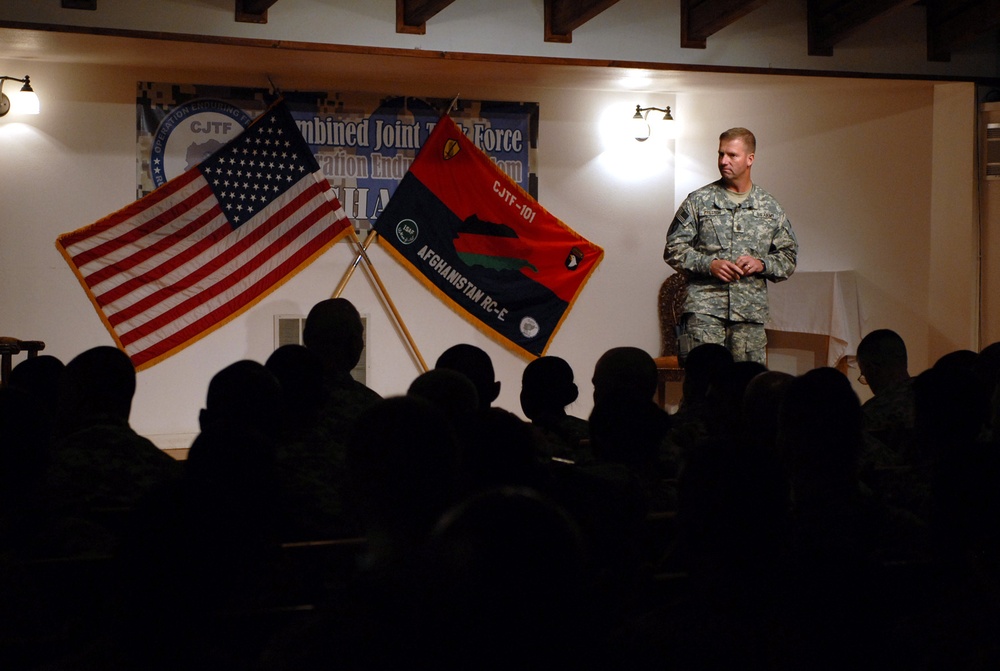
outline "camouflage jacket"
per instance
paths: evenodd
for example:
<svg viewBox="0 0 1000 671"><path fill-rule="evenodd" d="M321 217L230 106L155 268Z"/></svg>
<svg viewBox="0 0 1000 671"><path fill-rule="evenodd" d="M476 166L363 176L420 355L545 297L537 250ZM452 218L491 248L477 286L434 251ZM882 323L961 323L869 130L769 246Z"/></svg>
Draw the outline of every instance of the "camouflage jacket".
<svg viewBox="0 0 1000 671"><path fill-rule="evenodd" d="M705 314L733 321L766 323L768 316L766 280L780 281L788 278L795 270L798 245L789 221L779 203L761 187L754 185L745 201L736 206L729 198L720 180L692 192L680 206L669 228L663 258L672 268L687 275L689 283L684 311ZM733 261L745 254L762 260L765 271L730 283L721 282L710 274L709 267L715 258Z"/></svg>

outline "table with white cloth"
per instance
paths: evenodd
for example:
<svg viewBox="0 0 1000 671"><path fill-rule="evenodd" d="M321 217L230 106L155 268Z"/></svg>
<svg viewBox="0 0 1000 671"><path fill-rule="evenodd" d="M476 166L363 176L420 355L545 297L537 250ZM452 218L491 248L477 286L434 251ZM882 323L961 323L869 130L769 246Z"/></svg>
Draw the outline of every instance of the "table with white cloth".
<svg viewBox="0 0 1000 671"><path fill-rule="evenodd" d="M797 271L787 280L776 283L768 283L770 321L764 326L771 331L813 334L828 338L826 365L845 370L848 363L855 355L862 336L863 317L858 296L856 273L850 270L840 271Z"/></svg>

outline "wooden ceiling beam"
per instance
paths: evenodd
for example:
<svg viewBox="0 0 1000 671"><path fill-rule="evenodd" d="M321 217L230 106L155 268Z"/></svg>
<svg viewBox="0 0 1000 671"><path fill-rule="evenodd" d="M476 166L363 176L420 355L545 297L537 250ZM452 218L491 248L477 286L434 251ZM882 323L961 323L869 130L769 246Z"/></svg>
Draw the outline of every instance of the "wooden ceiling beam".
<svg viewBox="0 0 1000 671"><path fill-rule="evenodd" d="M396 32L408 34L426 34L426 22L452 3L455 0L396 0Z"/></svg>
<svg viewBox="0 0 1000 671"><path fill-rule="evenodd" d="M904 7L915 4L916 0L808 0L807 10L808 54L814 56L832 56L834 46L868 23Z"/></svg>
<svg viewBox="0 0 1000 671"><path fill-rule="evenodd" d="M984 34L1000 29L1000 3L996 0L924 0L927 7L927 57L929 61L942 62L950 61L952 52L971 43Z"/></svg>
<svg viewBox="0 0 1000 671"><path fill-rule="evenodd" d="M570 43L572 39L572 31L598 15L618 2L618 0L544 0L544 41L549 42Z"/></svg>
<svg viewBox="0 0 1000 671"><path fill-rule="evenodd" d="M765 4L767 0L681 0L681 48L706 48L708 37L736 21L757 8Z"/></svg>
<svg viewBox="0 0 1000 671"><path fill-rule="evenodd" d="M931 61L949 61L953 52L970 44L983 35L1000 29L1000 2L996 0L807 0L808 54L815 56L832 56L834 47L860 28L895 11L916 4L926 5L927 13L927 58ZM707 38L763 5L768 0L680 0L681 26L681 46L685 48L707 48ZM572 42L572 31L616 4L620 0L544 0L544 38L546 42ZM426 34L426 22L455 0L396 0L397 33ZM234 0L236 22L267 23L267 11L279 0ZM91 8L97 5L95 0L62 0L62 7Z"/></svg>
<svg viewBox="0 0 1000 671"><path fill-rule="evenodd" d="M267 10L277 2L277 0L235 0L235 21L240 22L257 23L262 24L267 23Z"/></svg>

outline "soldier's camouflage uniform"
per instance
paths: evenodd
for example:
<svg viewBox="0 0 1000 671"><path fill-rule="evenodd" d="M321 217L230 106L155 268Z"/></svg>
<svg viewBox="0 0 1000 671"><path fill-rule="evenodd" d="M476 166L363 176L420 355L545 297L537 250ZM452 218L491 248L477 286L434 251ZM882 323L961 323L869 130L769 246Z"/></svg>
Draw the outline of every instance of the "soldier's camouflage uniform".
<svg viewBox="0 0 1000 671"><path fill-rule="evenodd" d="M768 306L766 280L780 281L788 278L795 270L798 245L789 221L779 203L761 187L753 185L746 199L738 205L731 200L720 180L690 193L678 210L670 226L663 258L672 268L688 276L688 292L684 307L685 314L707 315L723 321L728 325L738 324L760 325L751 330L751 337L760 339L759 345L761 352L766 342L763 326L768 321ZM710 264L715 259L734 261L745 254L762 260L764 271L727 284L710 275Z"/></svg>

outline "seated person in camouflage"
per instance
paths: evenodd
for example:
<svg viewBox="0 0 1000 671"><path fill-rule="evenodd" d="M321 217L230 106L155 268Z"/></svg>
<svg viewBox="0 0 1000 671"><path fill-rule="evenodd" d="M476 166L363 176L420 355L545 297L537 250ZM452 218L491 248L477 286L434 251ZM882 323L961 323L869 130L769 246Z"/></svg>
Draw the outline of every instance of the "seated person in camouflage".
<svg viewBox="0 0 1000 671"><path fill-rule="evenodd" d="M721 179L692 192L680 206L669 228L663 258L673 269L686 275L689 283L682 321L683 330L692 338L692 346L707 343L724 344L733 354L734 360L766 363L766 336L764 325L768 319L766 280L779 281L786 279L795 271L798 245L785 211L768 192L751 182L751 169L755 155L756 139L746 128L733 128L721 134L717 161Z"/></svg>
<svg viewBox="0 0 1000 671"><path fill-rule="evenodd" d="M520 395L520 407L537 432L540 445L547 455L574 460L583 441L589 439L589 425L587 420L567 413L565 408L578 398L579 390L574 381L574 373L568 362L557 356L543 356L528 363L522 374L522 385Z"/></svg>
<svg viewBox="0 0 1000 671"><path fill-rule="evenodd" d="M381 396L352 377L351 371L358 364L364 345L364 327L359 313L351 302L343 298L321 300L308 313L303 332L304 346L317 354L322 364L325 390L327 397L322 411L321 430L325 432L334 440L344 440L356 417L365 410L381 400Z"/></svg>
<svg viewBox="0 0 1000 671"><path fill-rule="evenodd" d="M857 360L862 379L869 386L874 396L862 405L863 427L866 433L887 447L898 460L904 460L912 440L915 417L915 395L908 367L907 349L903 340L894 330L880 329L871 332L862 339L857 350Z"/></svg>
<svg viewBox="0 0 1000 671"><path fill-rule="evenodd" d="M439 356L435 363L434 369L444 369L456 371L466 376L475 386L477 393L479 409L486 410L490 408L499 396L501 384L495 377L495 370L489 354L484 350L474 345L465 343L459 343L448 348Z"/></svg>
<svg viewBox="0 0 1000 671"><path fill-rule="evenodd" d="M112 346L98 346L81 353L66 365L59 385L58 427L49 482L54 503L70 506L82 512L130 507L155 486L179 476L181 465L149 440L135 432L129 424L130 409L136 386L136 374L133 364L125 353Z"/></svg>

